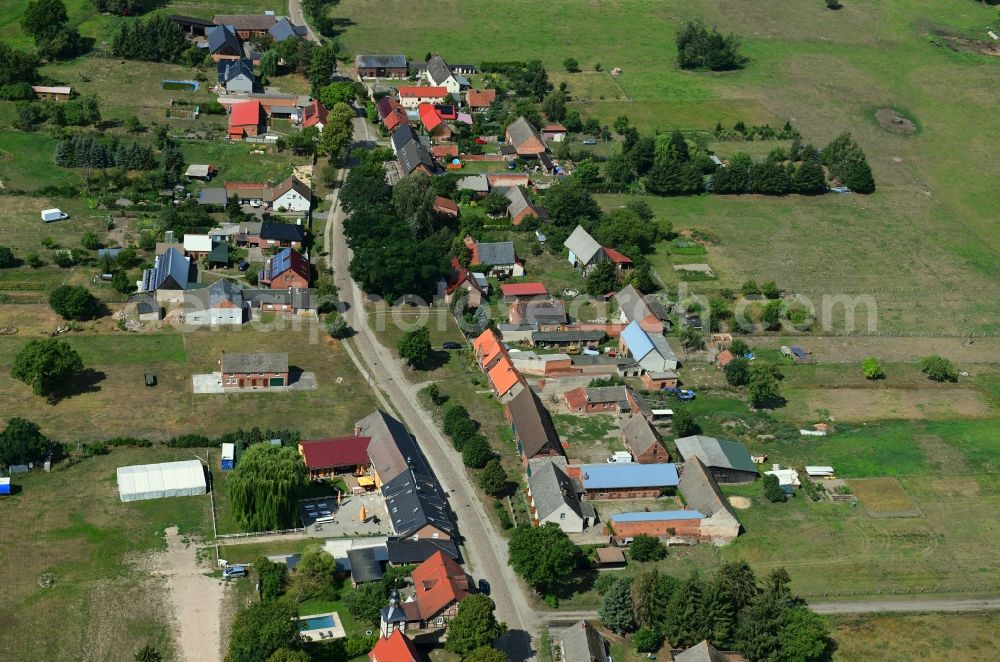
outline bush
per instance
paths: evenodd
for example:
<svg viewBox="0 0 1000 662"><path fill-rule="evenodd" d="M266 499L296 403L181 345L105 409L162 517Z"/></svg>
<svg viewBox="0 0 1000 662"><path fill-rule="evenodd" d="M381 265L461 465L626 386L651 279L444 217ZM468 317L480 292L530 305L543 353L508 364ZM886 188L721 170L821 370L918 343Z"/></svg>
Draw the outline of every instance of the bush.
<svg viewBox="0 0 1000 662"><path fill-rule="evenodd" d="M764 296L769 299L779 299L782 295L782 291L778 287L774 281L768 281L761 286L761 291Z"/></svg>
<svg viewBox="0 0 1000 662"><path fill-rule="evenodd" d="M64 285L55 288L50 294L49 303L53 310L68 320L88 320L96 318L101 314L102 304L83 286L74 286Z"/></svg>
<svg viewBox="0 0 1000 662"><path fill-rule="evenodd" d="M513 526L513 522L507 509L503 502L498 500L493 503L502 529L507 530L511 529Z"/></svg>
<svg viewBox="0 0 1000 662"><path fill-rule="evenodd" d="M639 534L634 538L632 543L629 548L629 555L633 560L642 562L649 561L655 561L664 558L667 554L666 548L658 538L644 534Z"/></svg>
<svg viewBox="0 0 1000 662"><path fill-rule="evenodd" d="M760 288L754 280L746 280L741 286L741 291L744 296L759 295L761 292Z"/></svg>
<svg viewBox="0 0 1000 662"><path fill-rule="evenodd" d="M677 65L683 69L695 69L704 68L716 71L722 71L740 68L749 59L739 54L740 40L733 34L724 36L715 29L708 30L702 21L686 22L676 34L677 56Z"/></svg>
<svg viewBox="0 0 1000 662"><path fill-rule="evenodd" d="M763 489L764 495L770 502L774 503L783 502L785 499L785 495L780 486L778 478L773 475L765 475L763 482Z"/></svg>
<svg viewBox="0 0 1000 662"><path fill-rule="evenodd" d="M700 433L700 427L689 410L685 409L675 409L672 421L674 435L679 438L694 435Z"/></svg>
<svg viewBox="0 0 1000 662"><path fill-rule="evenodd" d="M652 629L643 625L633 636L633 642L638 653L653 653L659 650L663 644L665 639L664 635L657 629Z"/></svg>
<svg viewBox="0 0 1000 662"><path fill-rule="evenodd" d="M874 357L868 357L863 360L862 367L865 378L869 380L876 380L884 378L884 372L878 360Z"/></svg>
<svg viewBox="0 0 1000 662"><path fill-rule="evenodd" d="M16 261L12 250L5 246L0 246L0 268L7 268L15 265Z"/></svg>
<svg viewBox="0 0 1000 662"><path fill-rule="evenodd" d="M927 374L928 378L934 381L943 382L947 381L952 382L956 382L958 378L958 372L953 363L949 360L943 357L936 355L932 355L921 359L920 363L921 371Z"/></svg>

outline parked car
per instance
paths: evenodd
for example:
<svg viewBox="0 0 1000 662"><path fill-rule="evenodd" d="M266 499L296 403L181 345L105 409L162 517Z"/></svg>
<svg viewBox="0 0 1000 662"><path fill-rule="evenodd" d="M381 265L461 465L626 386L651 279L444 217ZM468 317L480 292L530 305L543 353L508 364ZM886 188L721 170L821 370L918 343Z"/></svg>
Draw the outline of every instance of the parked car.
<svg viewBox="0 0 1000 662"><path fill-rule="evenodd" d="M262 206L262 204L260 200L251 200L249 204L250 204L250 206L254 208L258 208Z"/></svg>
<svg viewBox="0 0 1000 662"><path fill-rule="evenodd" d="M246 260L240 260L237 266L239 271L244 272L248 270L250 265Z"/></svg>
<svg viewBox="0 0 1000 662"><path fill-rule="evenodd" d="M462 348L461 344L453 341L443 342L442 348L446 350L457 350Z"/></svg>
<svg viewBox="0 0 1000 662"><path fill-rule="evenodd" d="M237 565L232 566L227 566L223 571L223 578L226 579L247 577L248 573L246 566Z"/></svg>
<svg viewBox="0 0 1000 662"><path fill-rule="evenodd" d="M481 578L478 582L478 586L479 592L485 595L489 595L491 590L490 585L487 580Z"/></svg>
<svg viewBox="0 0 1000 662"><path fill-rule="evenodd" d="M597 142L595 138L588 138L584 140L583 139L582 144L587 145L596 145Z"/></svg>

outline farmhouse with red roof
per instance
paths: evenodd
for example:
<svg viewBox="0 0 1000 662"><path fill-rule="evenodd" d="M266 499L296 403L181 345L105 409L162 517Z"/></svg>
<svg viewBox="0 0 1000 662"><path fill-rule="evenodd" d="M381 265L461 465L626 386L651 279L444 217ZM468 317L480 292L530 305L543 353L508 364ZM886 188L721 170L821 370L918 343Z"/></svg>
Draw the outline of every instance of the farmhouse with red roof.
<svg viewBox="0 0 1000 662"><path fill-rule="evenodd" d="M240 141L247 137L257 136L266 133L266 119L263 108L260 102L255 100L239 103L232 105L229 119L228 138L235 141Z"/></svg>
<svg viewBox="0 0 1000 662"><path fill-rule="evenodd" d="M367 449L372 438L357 436L341 437L299 442L298 451L307 466L310 479L318 479L346 473L356 474L359 470L367 471L371 464Z"/></svg>

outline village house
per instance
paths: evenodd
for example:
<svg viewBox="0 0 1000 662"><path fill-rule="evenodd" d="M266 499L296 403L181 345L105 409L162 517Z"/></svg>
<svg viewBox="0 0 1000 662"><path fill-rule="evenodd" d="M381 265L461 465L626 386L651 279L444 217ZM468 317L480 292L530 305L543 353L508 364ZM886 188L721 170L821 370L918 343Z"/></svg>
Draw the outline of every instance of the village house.
<svg viewBox="0 0 1000 662"><path fill-rule="evenodd" d="M654 307L650 301L630 284L622 288L615 296L615 300L619 308L619 321L627 325L635 321L642 330L650 334L663 334L665 330L669 330L669 319L664 309L658 305Z"/></svg>
<svg viewBox="0 0 1000 662"><path fill-rule="evenodd" d="M246 389L259 389L286 388L289 383L288 353L231 353L223 352L220 362L223 389L227 391Z"/></svg>
<svg viewBox="0 0 1000 662"><path fill-rule="evenodd" d="M434 55L426 64L424 75L429 84L432 86L444 87L448 93L458 98L461 92L469 87L469 82L463 75L456 75L440 55Z"/></svg>
<svg viewBox="0 0 1000 662"><path fill-rule="evenodd" d="M48 86L34 85L31 88L38 100L45 101L67 101L71 99L72 95L72 89L68 86Z"/></svg>
<svg viewBox="0 0 1000 662"><path fill-rule="evenodd" d="M306 26L298 26L292 23L290 19L286 16L282 16L277 18L276 22L268 29L268 33L273 40L277 42L281 42L291 38L302 38L307 36L308 31Z"/></svg>
<svg viewBox="0 0 1000 662"><path fill-rule="evenodd" d="M477 364L482 372L487 372L494 367L499 359L507 355L501 339L492 328L488 328L473 341L473 348Z"/></svg>
<svg viewBox="0 0 1000 662"><path fill-rule="evenodd" d="M408 65L406 57L400 54L384 55L365 54L356 56L354 66L357 77L362 79L369 78L405 78L408 74Z"/></svg>
<svg viewBox="0 0 1000 662"><path fill-rule="evenodd" d="M226 94L234 93L247 94L259 91L256 77L253 72L253 66L249 59L243 58L237 59L223 59L217 62L217 79L222 92Z"/></svg>
<svg viewBox="0 0 1000 662"><path fill-rule="evenodd" d="M258 236L249 237L249 245L264 248L287 247L299 250L305 241L305 232L301 225L297 224L266 221L262 223Z"/></svg>
<svg viewBox="0 0 1000 662"><path fill-rule="evenodd" d="M521 116L508 126L505 133L506 142L515 149L517 156L524 158L537 158L538 154L544 153L547 148L541 135L538 131L528 120Z"/></svg>
<svg viewBox="0 0 1000 662"><path fill-rule="evenodd" d="M451 304L455 301L456 293L462 293L467 297L465 307L470 308L478 308L482 303L484 294L488 291L488 282L484 285L476 275L461 265L457 259L452 256L449 274L445 281L445 304ZM482 281L487 281L483 275Z"/></svg>
<svg viewBox="0 0 1000 662"><path fill-rule="evenodd" d="M206 29L206 34L209 52L214 62L239 60L244 57L243 47L239 37L232 26L223 24Z"/></svg>
<svg viewBox="0 0 1000 662"><path fill-rule="evenodd" d="M386 637L381 637L369 653L369 662L420 662L422 659L411 639L399 630L395 630Z"/></svg>
<svg viewBox="0 0 1000 662"><path fill-rule="evenodd" d="M670 650L673 662L747 662L746 658L739 652L735 651L720 651L716 648L707 640L704 640L699 643L683 651L674 649Z"/></svg>
<svg viewBox="0 0 1000 662"><path fill-rule="evenodd" d="M620 386L592 387L580 387L567 391L564 395L564 399L570 412L583 413L604 413L629 414L638 412L640 405L635 394L628 386Z"/></svg>
<svg viewBox="0 0 1000 662"><path fill-rule="evenodd" d="M431 146L431 154L435 159L442 160L447 160L459 157L460 154L458 144L438 144Z"/></svg>
<svg viewBox="0 0 1000 662"><path fill-rule="evenodd" d="M522 376L513 366L508 356L505 352L489 370L487 375L491 389L501 403L506 403L523 390L527 390L527 386Z"/></svg>
<svg viewBox="0 0 1000 662"><path fill-rule="evenodd" d="M626 463L605 463L601 464L585 464L571 467L571 473L577 472L587 497L592 500L607 499L653 499L662 496L665 492L672 491L678 486L679 480L676 465L668 463L650 464Z"/></svg>
<svg viewBox="0 0 1000 662"><path fill-rule="evenodd" d="M258 272L258 282L260 287L272 289L308 288L311 276L311 269L308 260L301 254L290 248L285 248L268 258L263 269Z"/></svg>
<svg viewBox="0 0 1000 662"><path fill-rule="evenodd" d="M496 89L477 90L471 89L466 92L466 102L470 110L474 112L487 110L496 100Z"/></svg>
<svg viewBox="0 0 1000 662"><path fill-rule="evenodd" d="M568 131L563 125L556 123L542 126L541 133L543 140L550 142L563 142L567 135Z"/></svg>
<svg viewBox="0 0 1000 662"><path fill-rule="evenodd" d="M187 325L228 326L237 327L243 324L246 318L246 304L240 286L226 279L222 279L205 288L186 290L183 295L184 320Z"/></svg>
<svg viewBox="0 0 1000 662"><path fill-rule="evenodd" d="M320 102L316 99L311 99L306 105L302 107L298 122L303 129L315 127L322 132L327 122L328 114L328 109Z"/></svg>
<svg viewBox="0 0 1000 662"><path fill-rule="evenodd" d="M727 365L733 361L736 357L728 350L724 350L716 356L716 367L720 370L724 370Z"/></svg>
<svg viewBox="0 0 1000 662"><path fill-rule="evenodd" d="M460 215L460 208L453 200L440 196L436 196L432 205L433 211L439 216L445 218L458 218Z"/></svg>
<svg viewBox="0 0 1000 662"><path fill-rule="evenodd" d="M232 105L229 118L228 138L232 141L241 141L248 137L253 137L267 133L265 113L259 101L246 101Z"/></svg>
<svg viewBox="0 0 1000 662"><path fill-rule="evenodd" d="M444 87L436 86L401 86L398 90L398 96L400 104L404 109L417 109L422 103L439 104L444 102L445 98L448 94L448 90Z"/></svg>
<svg viewBox="0 0 1000 662"><path fill-rule="evenodd" d="M183 291L188 289L190 283L194 281L194 267L190 258L186 257L179 248L169 247L162 253L157 255L152 268L144 270L140 292L155 292L157 301L161 303L165 301L180 301L183 297Z"/></svg>
<svg viewBox="0 0 1000 662"><path fill-rule="evenodd" d="M503 299L505 303L512 303L523 300L544 299L548 299L548 292L543 283L505 283L500 286Z"/></svg>
<svg viewBox="0 0 1000 662"><path fill-rule="evenodd" d="M543 212L533 204L519 187L508 187L501 191L509 201L506 213L512 225L519 225L528 217L542 218Z"/></svg>
<svg viewBox="0 0 1000 662"><path fill-rule="evenodd" d="M278 211L298 212L302 213L310 211L311 205L311 191L309 187L294 176L290 176L272 190L271 199L271 208Z"/></svg>
<svg viewBox="0 0 1000 662"><path fill-rule="evenodd" d="M452 129L448 126L439 112L433 104L423 103L418 106L418 113L422 124L426 133L434 139L447 141L451 139L452 135Z"/></svg>
<svg viewBox="0 0 1000 662"><path fill-rule="evenodd" d="M376 109L380 120L388 132L393 133L400 125L409 125L409 120L407 115L398 102L394 97L383 97L376 101Z"/></svg>
<svg viewBox="0 0 1000 662"><path fill-rule="evenodd" d="M497 242L477 242L467 235L464 242L470 253L470 266L482 266L488 276L499 277L519 277L525 274L523 261L516 255L513 242L509 241Z"/></svg>
<svg viewBox="0 0 1000 662"><path fill-rule="evenodd" d="M268 289L255 289L244 289L244 298L252 308L264 312L276 312L315 316L317 312L317 299L315 290L308 288Z"/></svg>
<svg viewBox="0 0 1000 662"><path fill-rule="evenodd" d="M527 469L530 460L542 457L559 457L565 455L550 414L532 388L525 387L505 405L506 418L512 429L517 450L522 459L522 465Z"/></svg>
<svg viewBox="0 0 1000 662"><path fill-rule="evenodd" d="M403 174L408 175L418 170L429 175L434 172L434 164L428 148L421 139L413 128L408 124L400 125L392 132L390 137L392 149L396 156Z"/></svg>
<svg viewBox="0 0 1000 662"><path fill-rule="evenodd" d="M450 540L455 532L455 526L451 516L445 494L412 436L401 422L379 409L355 424L354 436L372 438L367 448L371 463L371 483L384 497L393 535L403 538Z"/></svg>
<svg viewBox="0 0 1000 662"><path fill-rule="evenodd" d="M679 454L686 463L697 457L710 471L715 481L724 484L745 484L754 482L758 476L757 466L753 461L745 445L737 442L701 435L695 435L677 439L675 443Z"/></svg>
<svg viewBox="0 0 1000 662"><path fill-rule="evenodd" d="M701 523L705 516L697 510L667 510L663 511L647 511L616 513L610 516L607 521L607 531L617 545L629 545L637 535L646 535L661 538L695 541L700 539Z"/></svg>
<svg viewBox="0 0 1000 662"><path fill-rule="evenodd" d="M215 15L212 20L216 26L230 26L242 40L248 40L256 36L261 36L265 34L277 23L278 17L273 14L242 14L238 15Z"/></svg>
<svg viewBox="0 0 1000 662"><path fill-rule="evenodd" d="M453 559L441 552L437 552L413 570L412 577L415 592L412 597L397 607L406 616L401 626L388 622L384 611L380 629L384 637L391 635L393 630L432 630L444 628L457 613L459 602L470 594L470 579L460 565ZM394 605L387 608L390 614Z"/></svg>
<svg viewBox="0 0 1000 662"><path fill-rule="evenodd" d="M554 634L557 639L560 655L560 662L608 662L609 658L607 644L603 637L583 619L571 626Z"/></svg>
<svg viewBox="0 0 1000 662"><path fill-rule="evenodd" d="M370 437L346 436L326 439L303 441L298 444L298 451L307 467L310 480L324 479L343 474L359 476L369 474L371 463L368 452Z"/></svg>
<svg viewBox="0 0 1000 662"><path fill-rule="evenodd" d="M621 426L622 440L636 463L643 464L656 464L669 462L669 455L655 431L644 416L632 416Z"/></svg>
<svg viewBox="0 0 1000 662"><path fill-rule="evenodd" d="M213 238L207 234L184 234L182 246L186 255L196 260L209 254L214 246Z"/></svg>
<svg viewBox="0 0 1000 662"><path fill-rule="evenodd" d="M527 497L532 523L537 526L554 523L567 533L581 533L594 522L595 515L592 505L586 502L581 502L573 482L559 465L565 466L565 459L561 457L534 461L533 469L528 479Z"/></svg>
<svg viewBox="0 0 1000 662"><path fill-rule="evenodd" d="M598 264L609 261L608 256L604 249L580 224L575 229L564 242L564 246L568 249L568 260L573 267L581 270L585 277Z"/></svg>
<svg viewBox="0 0 1000 662"><path fill-rule="evenodd" d="M638 322L633 321L622 331L619 340L620 349L629 354L644 371L644 377L643 382L647 389L654 390L676 385L677 377L674 372L679 364L676 355L670 347L664 335L648 333L641 328Z"/></svg>
<svg viewBox="0 0 1000 662"><path fill-rule="evenodd" d="M272 188L266 184L255 182L243 182L227 181L224 185L223 206L230 199L235 196L240 205L247 205L262 206L266 203L270 202Z"/></svg>
<svg viewBox="0 0 1000 662"><path fill-rule="evenodd" d="M536 326L540 330L556 330L567 324L568 316L565 308L565 304L562 300L554 299L536 299L532 300L518 300L513 303L509 310L510 323L520 325L527 324Z"/></svg>

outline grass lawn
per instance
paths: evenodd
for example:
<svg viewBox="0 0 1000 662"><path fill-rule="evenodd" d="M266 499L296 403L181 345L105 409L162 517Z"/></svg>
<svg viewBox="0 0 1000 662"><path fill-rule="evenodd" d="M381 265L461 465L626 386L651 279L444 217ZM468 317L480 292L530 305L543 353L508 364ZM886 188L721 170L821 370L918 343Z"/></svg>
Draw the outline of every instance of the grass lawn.
<svg viewBox="0 0 1000 662"><path fill-rule="evenodd" d="M294 554L300 553L309 545L317 544L317 540L300 538L283 541L276 541L261 543L255 543L250 539L239 539L219 547L219 556L232 563L253 563L259 556ZM218 493L215 499L218 503Z"/></svg>
<svg viewBox="0 0 1000 662"><path fill-rule="evenodd" d="M871 660L873 651L878 651L878 658L886 662L905 662L916 659L932 662L943 662L953 660L983 660L992 658L1000 645L1000 615L995 612L978 613L834 616L830 617L832 636L837 645L833 660L848 662L860 662Z"/></svg>
<svg viewBox="0 0 1000 662"><path fill-rule="evenodd" d="M115 472L117 466L192 458L192 449L151 448L143 449L114 449L110 455L91 458L49 474L38 472L14 478L22 492L0 501L0 554L6 561L0 570L5 595L0 611L5 633L5 651L14 659L75 660L84 649L97 660L131 660L134 651L149 641L169 659L173 644L169 628L171 613L161 579L151 576L144 564L144 555L164 548L163 529L176 524L184 535L203 537L212 535L208 496L174 498L124 504L118 499ZM48 588L39 587L39 578L46 573L54 574L54 584Z"/></svg>
<svg viewBox="0 0 1000 662"><path fill-rule="evenodd" d="M119 333L113 336L72 336L72 342L80 345L86 365L103 375L91 388L53 404L30 394L30 389L9 377L9 367L17 350L27 339L17 336L0 338L0 411L37 420L46 433L62 441L88 440L128 435L159 440L186 433L200 433L213 436L241 427L297 428L304 437L334 435L348 432L356 420L375 407L375 402L338 342L328 342L320 331L292 330L280 319L268 330L256 330L248 326L237 331L153 332L141 335ZM318 390L230 395L194 395L191 391L191 373L213 372L223 351L286 351L291 365L317 373ZM159 384L154 388L143 388L143 372L156 373Z"/></svg>
<svg viewBox="0 0 1000 662"><path fill-rule="evenodd" d="M568 456L576 460L589 463L604 462L610 454L617 450L624 450L625 447L620 438L619 427L613 415L607 414L590 414L586 415L564 414L553 414L552 418L559 436L563 443L568 445L566 452Z"/></svg>
<svg viewBox="0 0 1000 662"><path fill-rule="evenodd" d="M304 162L303 156L296 158L287 153L274 153L270 151L264 154L250 154L253 149L265 149L261 146L220 141L185 141L180 144L187 163L206 163L215 165L219 172L218 178L205 185L210 187L221 186L221 182L229 181L270 182L279 183L292 174L292 166L299 162Z"/></svg>

